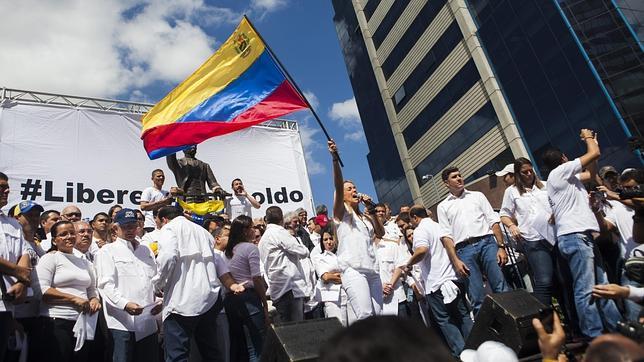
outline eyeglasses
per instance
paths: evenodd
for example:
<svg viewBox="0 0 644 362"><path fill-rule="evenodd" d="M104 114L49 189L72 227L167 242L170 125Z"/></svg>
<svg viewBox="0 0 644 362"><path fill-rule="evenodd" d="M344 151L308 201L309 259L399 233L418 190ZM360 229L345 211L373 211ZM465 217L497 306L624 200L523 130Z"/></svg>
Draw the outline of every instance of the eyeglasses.
<svg viewBox="0 0 644 362"><path fill-rule="evenodd" d="M73 212L69 213L63 214L63 216L68 217L79 217L79 218L81 217L81 213L79 212Z"/></svg>
<svg viewBox="0 0 644 362"><path fill-rule="evenodd" d="M9 189L9 185L7 184L0 184L0 192L1 192L5 191Z"/></svg>

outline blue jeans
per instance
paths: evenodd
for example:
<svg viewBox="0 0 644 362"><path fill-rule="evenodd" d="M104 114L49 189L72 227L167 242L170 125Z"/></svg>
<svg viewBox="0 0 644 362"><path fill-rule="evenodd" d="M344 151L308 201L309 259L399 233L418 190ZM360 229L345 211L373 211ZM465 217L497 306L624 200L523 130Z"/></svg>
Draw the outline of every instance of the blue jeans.
<svg viewBox="0 0 644 362"><path fill-rule="evenodd" d="M532 274L533 284L533 295L542 303L547 306L552 304L553 274L554 269L552 247L546 240L534 240L530 241L526 240L523 243L524 248Z"/></svg>
<svg viewBox="0 0 644 362"><path fill-rule="evenodd" d="M430 311L433 315L435 320L447 343L453 356L459 357L464 348L465 342L473 326L473 322L470 316L468 304L465 298L462 284L456 283L459 287L460 291L456 299L449 304L445 305L443 301L443 296L440 289L427 295L426 299L430 307Z"/></svg>
<svg viewBox="0 0 644 362"><path fill-rule="evenodd" d="M110 329L113 340L113 362L135 362L143 361L158 362L158 344L157 332L138 341L136 341L134 332L120 330Z"/></svg>
<svg viewBox="0 0 644 362"><path fill-rule="evenodd" d="M640 313L642 309L641 305L633 301L628 299L624 299L625 318L630 321L638 321ZM620 285L625 286L642 287L642 285L636 282L629 279L626 275L624 268L624 260L621 260L619 267L619 271L621 274L620 281Z"/></svg>
<svg viewBox="0 0 644 362"><path fill-rule="evenodd" d="M216 325L217 317L223 306L222 298L219 296L218 300L208 311L201 315L195 316L184 316L172 313L163 321L165 361L169 362L188 361L190 353L190 343L193 335L203 361L223 361L223 352L219 350L218 344L216 339L217 333L217 327Z"/></svg>
<svg viewBox="0 0 644 362"><path fill-rule="evenodd" d="M224 303L229 324L231 346L230 351L230 361L259 361L261 354L266 331L264 308L259 297L253 289L249 289L238 295L228 294L224 300Z"/></svg>
<svg viewBox="0 0 644 362"><path fill-rule="evenodd" d="M457 250L457 255L461 261L466 264L470 271L467 288L469 297L472 304L474 315L476 316L483 302L485 295L485 291L483 281L483 273L487 276L488 282L490 287L494 293L510 291L501 269L497 263L497 257L498 247L494 235L487 235L482 237L477 241L471 244L465 246Z"/></svg>
<svg viewBox="0 0 644 362"><path fill-rule="evenodd" d="M575 304L580 323L581 332L588 337L593 338L602 334L604 325L611 331L615 331L616 323L622 318L613 300L592 298L592 287L596 284L608 284L607 279L599 253L594 252L593 238L588 233L573 233L559 236L557 246L561 255L567 263L572 275L573 283L573 289Z"/></svg>

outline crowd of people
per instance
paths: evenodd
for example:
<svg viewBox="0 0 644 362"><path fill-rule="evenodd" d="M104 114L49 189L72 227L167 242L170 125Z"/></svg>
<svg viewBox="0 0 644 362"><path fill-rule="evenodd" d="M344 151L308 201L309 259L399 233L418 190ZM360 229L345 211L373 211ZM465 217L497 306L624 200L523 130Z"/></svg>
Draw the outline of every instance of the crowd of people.
<svg viewBox="0 0 644 362"><path fill-rule="evenodd" d="M506 292L515 286L506 270L524 255L529 267L530 291L544 307L555 306L554 325L548 332L540 320L533 320L544 359L556 359L566 338L589 342L594 339L614 347L615 353L641 354L643 349L620 347L624 340L603 335L623 329L624 323L637 331L642 325L644 241L642 226L643 199L637 191L644 182L643 169L616 170L612 166L597 167L600 151L596 133L583 129L580 136L588 152L572 160L556 149L545 152L543 161L550 170L548 180L540 180L530 159L519 158L498 173L507 185L500 210L495 212L484 193L468 190L458 167L447 167L441 174L449 195L433 211L422 205L402 206L396 216L387 204L373 202L369 196L358 193L355 183L343 178L335 142L329 141L335 193L331 216L326 206L319 205L313 218L303 208L288 213L276 206L267 207L263 218L251 219L252 209L261 206L245 189L241 178L232 182L225 213L197 219L174 204L176 192L162 189L166 178L162 170L152 171L152 186L143 191L139 210L114 206L89 218L76 205L46 211L34 201L23 201L0 214L0 276L4 279L0 309L0 360L57 361L187 361L197 354L205 361L259 361L270 324L333 317L348 328L323 347L324 360L359 360L354 345L373 344L381 339L360 339L355 335L386 332L401 337L391 319L370 318L384 315L421 323L434 331L426 346L437 346L434 354L467 360L465 344L487 294ZM0 172L0 209L7 205L9 191L8 176ZM412 325L407 331L418 331L401 345L425 338L425 332ZM408 347L410 357L425 347Z"/></svg>

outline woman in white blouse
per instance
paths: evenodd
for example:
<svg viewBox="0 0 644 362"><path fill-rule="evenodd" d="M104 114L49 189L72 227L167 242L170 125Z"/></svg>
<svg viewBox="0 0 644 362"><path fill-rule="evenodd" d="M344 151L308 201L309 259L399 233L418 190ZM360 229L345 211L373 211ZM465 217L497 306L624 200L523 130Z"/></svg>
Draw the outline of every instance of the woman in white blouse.
<svg viewBox="0 0 644 362"><path fill-rule="evenodd" d="M372 204L369 198L358 193L356 186L352 181L344 180L340 166L335 142L331 140L328 144L329 151L333 158L333 170L335 191L333 213L338 241L337 255L342 272L341 277L348 299L348 303L359 320L381 313L383 301L383 288L378 271L379 269L373 243L376 238L383 238L385 229L379 219L362 213L359 207L360 202L367 204Z"/></svg>
<svg viewBox="0 0 644 362"><path fill-rule="evenodd" d="M68 221L59 221L51 227L51 237L58 250L42 256L36 268L38 285L42 298L40 309L43 325L41 341L46 352L42 357L52 361L87 361L88 344L86 342L83 348L75 352L75 340L73 328L81 312L92 314L96 313L101 307L97 292L94 272L89 262L74 255L73 250L76 239L75 225Z"/></svg>
<svg viewBox="0 0 644 362"><path fill-rule="evenodd" d="M544 228L548 227L547 220L551 214L546 187L546 183L541 181L535 173L530 160L520 157L514 161L515 184L505 190L502 206L500 211L501 221L509 230L515 240L522 243L532 272L534 296L545 305L551 305L553 281L553 246L544 237Z"/></svg>
<svg viewBox="0 0 644 362"><path fill-rule="evenodd" d="M316 272L319 277L316 287L316 299L324 303L324 312L326 318L338 318L345 327L350 321L347 312L347 302L346 294L342 288L341 270L339 266L338 259L335 253L337 249L337 244L331 227L323 229L320 233L322 235L319 242L322 252L311 257Z"/></svg>
<svg viewBox="0 0 644 362"><path fill-rule="evenodd" d="M268 319L268 306L264 281L260 269L260 256L258 247L254 243L255 231L251 217L240 215L232 221L225 253L231 274L236 283L244 286L245 291L239 294L228 293L224 300L224 304L229 323L230 339L231 343L230 350L230 361L258 361L261 355L265 334L269 324ZM248 339L245 335L244 326L248 332Z"/></svg>

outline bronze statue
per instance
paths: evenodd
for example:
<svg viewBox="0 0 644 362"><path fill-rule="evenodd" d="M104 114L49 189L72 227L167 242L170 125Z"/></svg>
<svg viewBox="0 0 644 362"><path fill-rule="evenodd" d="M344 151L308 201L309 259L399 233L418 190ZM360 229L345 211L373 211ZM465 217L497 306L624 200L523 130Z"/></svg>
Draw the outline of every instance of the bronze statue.
<svg viewBox="0 0 644 362"><path fill-rule="evenodd" d="M196 159L197 146L195 145L183 151L185 157L177 160L175 153L166 157L167 165L173 173L178 187L181 188L186 196L186 202L202 202L207 201L207 190L205 186L206 183L213 193L219 193L223 191L216 179L209 164L200 160Z"/></svg>

